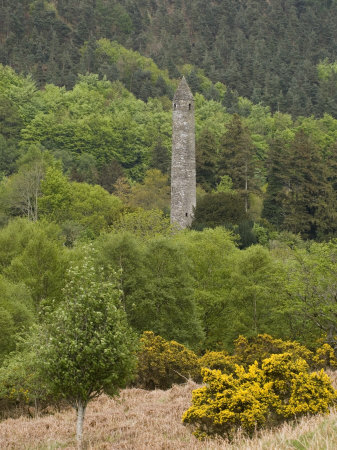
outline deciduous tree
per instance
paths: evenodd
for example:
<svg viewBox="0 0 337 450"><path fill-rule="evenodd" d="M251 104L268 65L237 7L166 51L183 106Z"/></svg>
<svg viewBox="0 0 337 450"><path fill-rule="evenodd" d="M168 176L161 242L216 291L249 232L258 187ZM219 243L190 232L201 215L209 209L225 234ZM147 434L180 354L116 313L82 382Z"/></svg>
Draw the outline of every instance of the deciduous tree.
<svg viewBox="0 0 337 450"><path fill-rule="evenodd" d="M57 309L46 315L46 320L38 335L40 342L36 344L37 355L44 377L50 386L54 395L59 395L69 402L77 411L77 436L78 448L82 446L83 423L88 402L104 392L110 395L115 395L118 391L131 378L135 365L135 358L136 340L133 332L127 323L126 316L120 302L119 293L112 275L110 280L103 280L100 273L95 270L92 259L89 252L80 263L71 267L67 275L67 283L63 291L63 301Z"/></svg>

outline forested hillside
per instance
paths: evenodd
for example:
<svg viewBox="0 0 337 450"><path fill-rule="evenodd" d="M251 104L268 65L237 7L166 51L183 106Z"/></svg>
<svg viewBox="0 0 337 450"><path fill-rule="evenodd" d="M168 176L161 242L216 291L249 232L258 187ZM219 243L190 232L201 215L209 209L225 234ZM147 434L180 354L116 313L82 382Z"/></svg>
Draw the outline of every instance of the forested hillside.
<svg viewBox="0 0 337 450"><path fill-rule="evenodd" d="M98 39L105 38L115 40L127 48L137 50L143 55L150 57L163 69L168 69L170 76L177 78L181 73L181 65L188 63L205 70L205 74L214 82L220 81L230 88L224 101L226 106L235 107L237 95L248 97L255 103L261 102L273 111L288 112L294 116L311 114L322 116L324 112L337 116L337 91L336 86L337 70L334 64L337 50L337 4L335 0L239 0L217 0L209 2L198 0L142 0L19 0L15 2L3 0L0 5L0 61L26 73L32 73L39 85L51 82L60 86L73 87L78 73L94 72L104 74L111 80L121 79L119 64L109 64L94 57ZM149 72L143 68L138 68L134 75L134 85L131 90L139 97L155 96L149 88ZM189 79L193 92L201 90L195 71L190 69ZM166 93L166 87L161 84L157 89Z"/></svg>
<svg viewBox="0 0 337 450"><path fill-rule="evenodd" d="M166 94L144 101L135 97L126 88L133 80L129 68L146 67L151 75L150 88L155 89L159 80L169 90L175 89L176 81L158 68L153 61L107 40L100 40L97 52L109 62L117 61L123 69L124 86L119 81L111 82L94 74L80 75L73 89L68 90L49 84L39 91L31 77L18 76L11 68L0 67L1 129L0 170L3 176L0 195L3 224L11 217L22 215L35 220L40 217L55 218L59 221L74 218L75 210L64 217L56 212L57 207L66 210L71 201L64 192L52 209L41 199L41 208L36 200L62 188L54 183L71 183L78 191L78 196L84 196L84 190L103 196L113 192L127 207L159 208L165 215L169 210L169 183L171 140L171 102ZM204 94L195 94L198 201L194 229L224 225L240 233L243 246L271 238L274 232L285 231L300 235L306 239L324 240L335 236L337 195L336 177L337 155L336 150L337 120L327 114L318 120L311 117L293 120L289 114L271 113L268 107L254 104L246 98L238 97L237 113L231 114L221 101L226 95L226 87L220 83L214 84L200 72L199 78ZM216 93L220 100L206 100L209 91ZM112 218L106 220L106 225L112 224ZM100 228L92 224L98 234Z"/></svg>

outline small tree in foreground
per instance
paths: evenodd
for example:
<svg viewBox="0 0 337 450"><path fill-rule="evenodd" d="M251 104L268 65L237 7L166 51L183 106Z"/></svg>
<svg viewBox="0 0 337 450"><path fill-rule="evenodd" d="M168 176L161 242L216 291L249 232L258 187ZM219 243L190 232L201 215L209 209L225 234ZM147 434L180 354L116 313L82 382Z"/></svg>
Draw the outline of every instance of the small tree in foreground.
<svg viewBox="0 0 337 450"><path fill-rule="evenodd" d="M77 446L81 449L83 424L86 408L89 401L103 393L114 395L131 378L135 365L136 337L128 325L125 313L119 303L119 292L112 281L103 281L102 277L95 270L90 257L86 257L80 265L69 270L69 279L64 290L64 299L61 305L54 311L47 313L46 323L40 333L40 343L37 352L43 375L49 383L54 394L62 397L72 405L77 411Z"/></svg>

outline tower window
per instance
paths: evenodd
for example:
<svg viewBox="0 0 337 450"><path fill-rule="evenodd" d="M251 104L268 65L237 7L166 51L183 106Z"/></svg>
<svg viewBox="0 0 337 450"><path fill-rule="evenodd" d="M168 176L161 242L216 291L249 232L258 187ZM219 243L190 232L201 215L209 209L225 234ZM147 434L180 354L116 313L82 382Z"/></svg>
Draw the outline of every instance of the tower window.
<svg viewBox="0 0 337 450"><path fill-rule="evenodd" d="M188 217L188 213L186 212L185 216L186 214L186 217Z"/></svg>
<svg viewBox="0 0 337 450"><path fill-rule="evenodd" d="M191 110L191 104L189 104L189 110Z"/></svg>
<svg viewBox="0 0 337 450"><path fill-rule="evenodd" d="M176 110L176 106L177 106L174 102L174 110Z"/></svg>

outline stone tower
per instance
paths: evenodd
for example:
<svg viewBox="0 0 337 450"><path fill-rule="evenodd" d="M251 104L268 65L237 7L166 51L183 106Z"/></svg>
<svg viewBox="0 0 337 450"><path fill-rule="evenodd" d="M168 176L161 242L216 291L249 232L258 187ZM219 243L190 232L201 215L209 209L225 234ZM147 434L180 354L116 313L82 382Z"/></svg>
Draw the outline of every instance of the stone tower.
<svg viewBox="0 0 337 450"><path fill-rule="evenodd" d="M194 102L193 95L184 77L183 77L174 96L173 103L173 124L172 147L171 182L171 223L177 223L181 228L185 228L191 225L193 218L193 212L196 205L196 173L195 150L195 132L194 109Z"/></svg>

